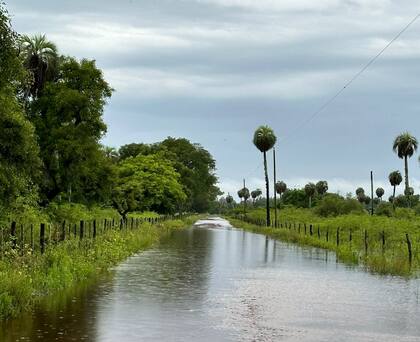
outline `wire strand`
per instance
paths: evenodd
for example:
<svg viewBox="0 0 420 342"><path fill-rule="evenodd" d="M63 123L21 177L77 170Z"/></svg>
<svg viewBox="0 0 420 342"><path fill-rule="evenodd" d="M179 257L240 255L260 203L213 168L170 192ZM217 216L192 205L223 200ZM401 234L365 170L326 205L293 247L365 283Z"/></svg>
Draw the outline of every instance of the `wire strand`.
<svg viewBox="0 0 420 342"><path fill-rule="evenodd" d="M372 58L347 82L344 86L313 113L304 121L294 129L291 133L281 140L281 144L290 139L291 136L297 131L304 127L312 121L322 112L354 82L358 77L362 74L383 54L395 41L399 39L402 34L420 17L420 12L391 40Z"/></svg>

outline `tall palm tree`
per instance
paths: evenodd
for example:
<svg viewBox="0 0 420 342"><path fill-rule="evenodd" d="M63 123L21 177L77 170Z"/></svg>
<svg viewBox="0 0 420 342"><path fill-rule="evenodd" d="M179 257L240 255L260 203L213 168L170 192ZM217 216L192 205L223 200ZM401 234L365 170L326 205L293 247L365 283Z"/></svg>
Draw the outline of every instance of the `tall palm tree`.
<svg viewBox="0 0 420 342"><path fill-rule="evenodd" d="M316 190L318 194L322 196L325 195L328 190L328 182L326 181L320 181L316 183Z"/></svg>
<svg viewBox="0 0 420 342"><path fill-rule="evenodd" d="M365 190L362 188L360 187L356 189L355 194L356 192L356 197L358 197L358 198L365 194Z"/></svg>
<svg viewBox="0 0 420 342"><path fill-rule="evenodd" d="M35 98L37 97L47 81L52 78L56 70L58 57L56 45L50 41L48 41L45 35L36 35L32 36L24 35L20 39L20 49L27 68L33 75L33 82L29 90L30 94Z"/></svg>
<svg viewBox="0 0 420 342"><path fill-rule="evenodd" d="M416 152L418 147L418 140L407 132L401 134L394 139L393 150L397 154L399 158L404 159L405 183L405 189L407 192L409 187L408 164L408 158L412 157L415 152Z"/></svg>
<svg viewBox="0 0 420 342"><path fill-rule="evenodd" d="M309 208L311 208L312 204L312 197L315 195L316 191L316 185L313 183L308 183L307 185L306 183L304 190L309 199Z"/></svg>
<svg viewBox="0 0 420 342"><path fill-rule="evenodd" d="M378 198L382 201L382 198L385 192L383 188L380 187L376 189L376 194Z"/></svg>
<svg viewBox="0 0 420 342"><path fill-rule="evenodd" d="M233 197L228 193L228 196L226 197L226 201L228 205L229 208L232 204L233 202Z"/></svg>
<svg viewBox="0 0 420 342"><path fill-rule="evenodd" d="M275 144L277 139L273 131L270 127L266 126L261 126L254 132L253 142L257 149L263 153L266 190L266 225L270 227L271 220L270 222L269 193L269 181L267 167L267 159L266 154Z"/></svg>
<svg viewBox="0 0 420 342"><path fill-rule="evenodd" d="M402 177L400 172L398 171L394 171L390 173L389 178L390 185L393 186L393 191L392 202L395 207L395 198L396 186L400 185L400 184L402 181Z"/></svg>

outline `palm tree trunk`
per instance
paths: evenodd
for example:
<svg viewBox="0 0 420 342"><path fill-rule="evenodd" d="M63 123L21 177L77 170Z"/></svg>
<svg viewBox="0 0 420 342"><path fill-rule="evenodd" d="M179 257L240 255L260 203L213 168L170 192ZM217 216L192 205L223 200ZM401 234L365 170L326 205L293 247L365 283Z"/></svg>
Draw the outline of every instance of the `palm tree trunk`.
<svg viewBox="0 0 420 342"><path fill-rule="evenodd" d="M312 196L309 196L309 208L311 208L311 203L312 205L311 200Z"/></svg>
<svg viewBox="0 0 420 342"><path fill-rule="evenodd" d="M274 221L275 227L277 227L277 203L276 180L276 159L275 146L273 149L273 157L274 175L274 196L274 212L275 216Z"/></svg>
<svg viewBox="0 0 420 342"><path fill-rule="evenodd" d="M266 192L266 226L269 227L271 222L270 217L269 195L269 181L267 167L267 161L266 152L263 153L264 159L264 168L265 174Z"/></svg>
<svg viewBox="0 0 420 342"><path fill-rule="evenodd" d="M405 168L405 191L407 192L409 188L409 184L408 171L408 160L407 156L408 155L404 156Z"/></svg>
<svg viewBox="0 0 420 342"><path fill-rule="evenodd" d="M393 194L393 200L392 205L393 203L393 207L395 210L395 197L396 189L396 185L394 185Z"/></svg>

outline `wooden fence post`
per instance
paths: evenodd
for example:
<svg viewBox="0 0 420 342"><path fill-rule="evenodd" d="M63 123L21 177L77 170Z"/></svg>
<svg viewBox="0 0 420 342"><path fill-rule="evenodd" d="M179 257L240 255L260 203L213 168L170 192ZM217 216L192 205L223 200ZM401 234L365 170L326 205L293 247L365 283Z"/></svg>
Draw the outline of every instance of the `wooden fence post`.
<svg viewBox="0 0 420 342"><path fill-rule="evenodd" d="M80 240L82 240L84 236L84 222L82 219L80 222Z"/></svg>
<svg viewBox="0 0 420 342"><path fill-rule="evenodd" d="M313 226L314 225L310 224L310 234L312 237L313 233Z"/></svg>
<svg viewBox="0 0 420 342"><path fill-rule="evenodd" d="M365 255L369 254L368 253L368 233L366 229L365 228L364 237L364 241L365 251Z"/></svg>
<svg viewBox="0 0 420 342"><path fill-rule="evenodd" d="M329 242L329 227L327 227L326 237L326 241Z"/></svg>
<svg viewBox="0 0 420 342"><path fill-rule="evenodd" d="M41 254L43 254L45 250L45 224L43 223L41 223L40 228L40 248Z"/></svg>
<svg viewBox="0 0 420 342"><path fill-rule="evenodd" d="M96 220L93 220L93 239L95 239L97 234L97 229Z"/></svg>
<svg viewBox="0 0 420 342"><path fill-rule="evenodd" d="M351 244L352 240L352 229L350 229L349 234L349 241Z"/></svg>
<svg viewBox="0 0 420 342"><path fill-rule="evenodd" d="M340 243L340 229L341 228L337 227L336 239L336 243L338 247Z"/></svg>
<svg viewBox="0 0 420 342"><path fill-rule="evenodd" d="M408 252L409 262L411 266L412 263L412 247L411 242L409 236L408 232L407 234L406 232L406 239Z"/></svg>
<svg viewBox="0 0 420 342"><path fill-rule="evenodd" d="M318 238L319 240L321 236L320 233L320 226L318 224L317 232Z"/></svg>
<svg viewBox="0 0 420 342"><path fill-rule="evenodd" d="M66 235L66 221L64 220L62 224L62 228L61 241L65 241Z"/></svg>
<svg viewBox="0 0 420 342"><path fill-rule="evenodd" d="M307 231L306 222L304 225L304 233L306 236Z"/></svg>
<svg viewBox="0 0 420 342"><path fill-rule="evenodd" d="M385 250L385 246L386 240L385 235L385 231L383 230L381 235L382 239L382 251L384 254Z"/></svg>
<svg viewBox="0 0 420 342"><path fill-rule="evenodd" d="M14 220L11 224L10 235L11 235L12 247L14 250L17 246L17 242L16 229L16 223Z"/></svg>

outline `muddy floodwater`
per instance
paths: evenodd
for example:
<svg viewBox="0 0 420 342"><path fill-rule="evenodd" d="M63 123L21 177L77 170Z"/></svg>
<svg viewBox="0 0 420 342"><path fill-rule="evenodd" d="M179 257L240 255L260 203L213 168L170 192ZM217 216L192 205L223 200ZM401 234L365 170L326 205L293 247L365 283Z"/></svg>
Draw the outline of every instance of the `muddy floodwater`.
<svg viewBox="0 0 420 342"><path fill-rule="evenodd" d="M94 283L41 306L35 312L0 325L0 341L135 341L352 341L420 341L420 281L372 275L360 268L347 266L337 262L334 253L312 248L303 248L232 228L226 220L214 218L198 222L190 229L175 232L158 246L128 259L107 276L99 279Z"/></svg>

